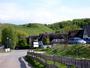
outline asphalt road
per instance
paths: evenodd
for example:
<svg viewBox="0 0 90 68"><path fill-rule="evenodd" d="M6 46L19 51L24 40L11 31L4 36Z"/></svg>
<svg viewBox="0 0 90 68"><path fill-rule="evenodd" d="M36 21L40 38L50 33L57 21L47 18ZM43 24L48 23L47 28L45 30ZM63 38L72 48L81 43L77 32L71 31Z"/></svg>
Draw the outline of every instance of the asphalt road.
<svg viewBox="0 0 90 68"><path fill-rule="evenodd" d="M0 53L0 68L32 68L29 66L28 65L27 61L26 63L25 61L22 57L26 55L27 54L27 50L12 50L11 52L7 53Z"/></svg>

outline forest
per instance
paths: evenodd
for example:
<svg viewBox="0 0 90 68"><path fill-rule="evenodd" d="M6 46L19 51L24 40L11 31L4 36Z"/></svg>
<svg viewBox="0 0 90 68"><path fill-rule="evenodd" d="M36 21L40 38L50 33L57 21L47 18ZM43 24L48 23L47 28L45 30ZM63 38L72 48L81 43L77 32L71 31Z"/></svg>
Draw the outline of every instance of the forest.
<svg viewBox="0 0 90 68"><path fill-rule="evenodd" d="M48 27L52 29L56 32L62 32L60 33L73 30L83 29L86 25L90 25L90 18L83 18L81 19L76 19L64 21L54 23L54 24L47 25Z"/></svg>

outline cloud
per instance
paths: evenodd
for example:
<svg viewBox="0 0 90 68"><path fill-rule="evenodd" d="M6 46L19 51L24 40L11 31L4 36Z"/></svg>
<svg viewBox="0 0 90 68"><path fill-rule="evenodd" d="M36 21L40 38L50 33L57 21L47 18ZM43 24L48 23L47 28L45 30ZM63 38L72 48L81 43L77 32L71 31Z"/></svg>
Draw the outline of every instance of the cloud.
<svg viewBox="0 0 90 68"><path fill-rule="evenodd" d="M0 6L4 6L2 7L0 7L0 18L4 20L5 19L14 19L12 18L17 19L20 18L18 19L23 18L24 18L25 15L24 14L25 12L19 8L18 7L16 4L12 3L3 3L5 4L0 4Z"/></svg>
<svg viewBox="0 0 90 68"><path fill-rule="evenodd" d="M15 22L17 24L28 23L32 22L33 23L39 22L37 23L45 23L45 24L57 22L64 20L78 18L83 18L90 17L90 7L86 7L82 8L84 7L78 8L79 7L74 8L69 6L66 6L62 4L62 0L58 1L59 0L43 0L45 1L39 0L41 1L37 4L36 2L35 5L28 5L28 8L27 6L23 7L22 5L15 3L12 2L8 3L0 3L0 20L2 21L9 22L13 22L11 23ZM22 23L17 23L20 22Z"/></svg>
<svg viewBox="0 0 90 68"><path fill-rule="evenodd" d="M15 20L23 20L25 23L25 21L28 22L36 22L34 23L38 22L42 23L40 22L45 23L51 22L52 19L54 15L49 9L50 8L45 8L45 6L32 9L24 9L20 7L15 3L3 3L1 4L0 5L0 6L4 6L2 7L0 7L0 20L2 20L6 22L7 21L8 21L12 20L10 21Z"/></svg>

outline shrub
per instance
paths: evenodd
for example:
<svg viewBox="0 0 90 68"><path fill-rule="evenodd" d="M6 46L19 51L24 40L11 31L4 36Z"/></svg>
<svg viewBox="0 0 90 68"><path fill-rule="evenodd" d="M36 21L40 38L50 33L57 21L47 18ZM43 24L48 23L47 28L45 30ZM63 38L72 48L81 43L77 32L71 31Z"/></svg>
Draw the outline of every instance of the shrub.
<svg viewBox="0 0 90 68"><path fill-rule="evenodd" d="M18 41L18 42L17 46L18 44L17 48L22 49L26 49L30 47L28 46L26 38L20 38Z"/></svg>
<svg viewBox="0 0 90 68"><path fill-rule="evenodd" d="M26 49L30 47L28 46L27 42L27 38L26 38L28 35L29 34L23 31L18 30L16 31L17 33L17 37L18 37L17 41L18 39L16 48L22 49Z"/></svg>
<svg viewBox="0 0 90 68"><path fill-rule="evenodd" d="M49 36L46 36L43 38L43 42L45 45L50 44Z"/></svg>

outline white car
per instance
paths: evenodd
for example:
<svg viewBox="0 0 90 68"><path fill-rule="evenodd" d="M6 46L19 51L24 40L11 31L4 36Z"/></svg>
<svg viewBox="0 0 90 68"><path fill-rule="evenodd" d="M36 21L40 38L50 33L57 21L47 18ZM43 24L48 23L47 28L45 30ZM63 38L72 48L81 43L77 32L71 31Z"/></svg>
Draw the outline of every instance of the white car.
<svg viewBox="0 0 90 68"><path fill-rule="evenodd" d="M70 38L68 41L68 43L73 44L86 44L86 41L78 37L73 37L75 38Z"/></svg>

